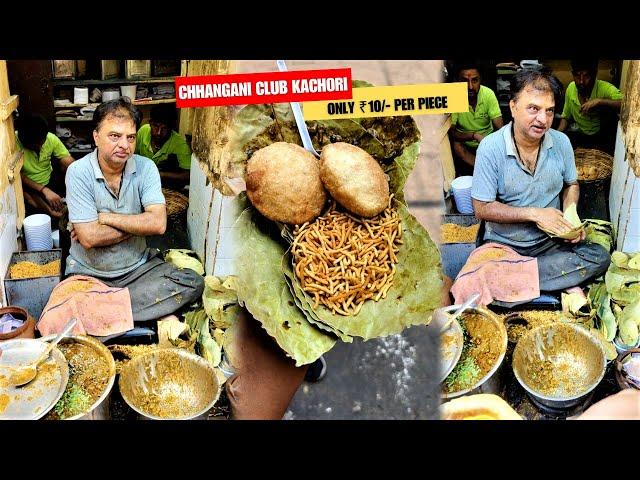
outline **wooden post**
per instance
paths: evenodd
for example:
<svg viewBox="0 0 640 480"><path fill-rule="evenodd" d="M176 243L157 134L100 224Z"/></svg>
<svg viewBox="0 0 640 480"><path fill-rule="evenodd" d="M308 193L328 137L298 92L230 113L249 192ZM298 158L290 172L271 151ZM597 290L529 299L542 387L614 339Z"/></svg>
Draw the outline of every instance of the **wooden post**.
<svg viewBox="0 0 640 480"><path fill-rule="evenodd" d="M627 159L636 177L640 177L640 61L636 60L631 60L624 62L621 86L624 93L621 110L621 124L623 132Z"/></svg>
<svg viewBox="0 0 640 480"><path fill-rule="evenodd" d="M17 95L10 95L6 61L0 61L0 198L3 198L5 190L12 184L14 188L17 209L16 228L21 229L25 214L25 209L20 171L22 167L22 155L17 149L12 113L18 107L19 99ZM11 213L6 211L7 205L2 205L2 213Z"/></svg>

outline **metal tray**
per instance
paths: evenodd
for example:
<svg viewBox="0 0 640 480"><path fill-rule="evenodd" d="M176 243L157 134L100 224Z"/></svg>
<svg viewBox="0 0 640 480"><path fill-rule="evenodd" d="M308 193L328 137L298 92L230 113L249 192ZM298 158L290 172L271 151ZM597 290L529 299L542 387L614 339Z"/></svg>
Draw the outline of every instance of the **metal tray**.
<svg viewBox="0 0 640 480"><path fill-rule="evenodd" d="M39 340L31 339L17 339L0 343L0 408L0 419L23 420L34 420L43 417L58 401L62 396L65 390L69 376L67 361L61 351L56 348L53 349L49 357L39 368L38 374L34 380L25 386L21 387L14 387L9 385L8 380L11 374L12 368L23 366L35 361L46 349L47 344Z"/></svg>

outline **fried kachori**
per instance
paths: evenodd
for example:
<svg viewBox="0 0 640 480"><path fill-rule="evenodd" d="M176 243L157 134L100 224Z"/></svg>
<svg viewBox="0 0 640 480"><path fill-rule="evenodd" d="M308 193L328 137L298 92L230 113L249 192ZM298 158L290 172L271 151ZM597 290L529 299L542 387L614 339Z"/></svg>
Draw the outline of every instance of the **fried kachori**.
<svg viewBox="0 0 640 480"><path fill-rule="evenodd" d="M311 221L320 215L327 198L326 192L320 179L319 163L315 156L298 145L284 142L276 142L255 152L248 162L247 167L247 194L254 207L263 215L271 220L289 224L301 224Z"/></svg>

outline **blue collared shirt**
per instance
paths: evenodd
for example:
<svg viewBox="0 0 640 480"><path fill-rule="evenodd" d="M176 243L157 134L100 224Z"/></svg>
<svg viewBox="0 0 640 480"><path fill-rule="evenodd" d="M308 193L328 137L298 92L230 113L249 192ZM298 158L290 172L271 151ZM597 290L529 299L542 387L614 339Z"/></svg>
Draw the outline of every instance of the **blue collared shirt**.
<svg viewBox="0 0 640 480"><path fill-rule="evenodd" d="M511 133L511 122L499 130L485 137L477 150L473 177L472 198L486 202L497 201L515 207L551 207L561 210L561 193L565 185L577 183L577 174L573 149L567 136L563 133L549 129L543 139L538 161L533 175L528 171L518 157ZM494 241L518 247L531 247L549 238L533 222L504 224L486 221L484 241Z"/></svg>
<svg viewBox="0 0 640 480"><path fill-rule="evenodd" d="M99 212L108 212L131 215L143 213L146 206L154 204L166 204L162 192L159 172L153 161L145 157L135 154L126 162L119 194L117 198L109 187L99 166L96 149L81 159L71 163L66 174L67 204L69 211L69 220L72 224L97 221ZM105 278L115 278L130 272L147 261L149 252L144 236L133 236L117 244L103 247L95 247L87 250L78 241L72 241L70 252L66 265L66 274L81 274Z"/></svg>

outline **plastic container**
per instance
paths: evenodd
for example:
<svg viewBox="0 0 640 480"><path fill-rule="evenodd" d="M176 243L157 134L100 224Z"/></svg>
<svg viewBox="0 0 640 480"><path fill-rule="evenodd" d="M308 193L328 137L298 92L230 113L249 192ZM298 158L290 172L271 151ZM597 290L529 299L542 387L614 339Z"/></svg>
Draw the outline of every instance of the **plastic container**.
<svg viewBox="0 0 640 480"><path fill-rule="evenodd" d="M473 176L462 176L454 179L451 183L451 188L457 210L463 214L473 214L474 212L471 195L472 183Z"/></svg>
<svg viewBox="0 0 640 480"><path fill-rule="evenodd" d="M121 95L123 97L129 97L132 103L136 98L136 85L124 85L120 87Z"/></svg>
<svg viewBox="0 0 640 480"><path fill-rule="evenodd" d="M120 97L120 93L116 90L106 90L102 92L102 102L113 101L111 100L116 100Z"/></svg>
<svg viewBox="0 0 640 480"><path fill-rule="evenodd" d="M75 87L74 90L74 104L79 104L83 105L88 104L89 96L89 89L85 87Z"/></svg>
<svg viewBox="0 0 640 480"><path fill-rule="evenodd" d="M56 249L60 247L60 234L59 230L53 230L51 237L52 235L53 248L57 248Z"/></svg>
<svg viewBox="0 0 640 480"><path fill-rule="evenodd" d="M53 244L51 226L51 217L44 214L36 214L25 217L23 224L26 242L27 250L32 251L52 250Z"/></svg>

